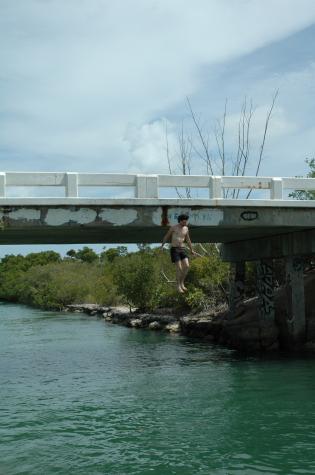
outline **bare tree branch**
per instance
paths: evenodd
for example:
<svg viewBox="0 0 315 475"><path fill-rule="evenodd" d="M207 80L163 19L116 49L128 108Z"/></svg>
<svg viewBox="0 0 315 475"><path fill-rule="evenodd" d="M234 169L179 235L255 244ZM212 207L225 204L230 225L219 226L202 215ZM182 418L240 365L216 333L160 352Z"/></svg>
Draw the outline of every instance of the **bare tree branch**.
<svg viewBox="0 0 315 475"><path fill-rule="evenodd" d="M213 132L217 150L215 154L210 152L210 132L205 133L193 109L190 101L188 97L186 98L189 111L196 131L194 140L189 134L185 133L183 123L178 134L178 152L176 152L176 157L178 165L175 169L179 169L181 174L186 175L191 174L191 168L192 158L196 157L202 160L205 165L205 171L207 175L213 175L217 173L223 176L230 173L233 176L244 176L248 168L251 151L251 127L254 111L252 100L248 101L245 95L241 110L238 125L238 142L235 160L227 160L226 134L227 114L227 99L226 99L222 117L218 120L215 128ZM273 96L272 103L270 107L266 118L262 140L257 160L255 176L259 175L269 126L272 114L279 91L277 89ZM166 125L166 151L169 173L174 174L168 138L167 123ZM240 193L240 189L225 189L224 194L225 199L230 196L237 199ZM192 194L191 190L188 186L185 190L186 198L192 198ZM175 187L178 198L183 198L184 194ZM249 198L252 190L250 190L245 198Z"/></svg>
<svg viewBox="0 0 315 475"><path fill-rule="evenodd" d="M214 131L215 138L217 145L218 152L220 159L221 163L220 170L220 175L224 176L226 173L226 168L225 145L225 129L226 123L227 103L227 99L226 99L225 103L224 114L223 112L222 123L219 119L217 122L218 127ZM227 195L227 191L225 189L224 191L224 197L228 196Z"/></svg>
<svg viewBox="0 0 315 475"><path fill-rule="evenodd" d="M257 166L255 176L258 176L259 170L261 165L263 154L266 138L270 120L272 112L274 108L275 102L279 93L279 89L277 89L273 97L271 106L267 115L265 123L263 138L262 143L260 147L260 152ZM248 199L251 193L252 189L251 188L246 197L246 199Z"/></svg>
<svg viewBox="0 0 315 475"><path fill-rule="evenodd" d="M167 276L162 270L161 273L161 274L167 283L176 283L176 280L170 280Z"/></svg>
<svg viewBox="0 0 315 475"><path fill-rule="evenodd" d="M245 102L244 114L243 119L243 139L242 137L243 143L242 150L241 154L243 159L243 163L241 167L241 176L244 176L246 169L248 165L250 149L250 127L253 114L253 110L252 99L250 102L249 110L246 114L247 102ZM238 198L240 190L237 190L236 198ZM238 171L238 175L240 174Z"/></svg>
<svg viewBox="0 0 315 475"><path fill-rule="evenodd" d="M190 175L191 173L191 153L192 149L191 142L190 140L186 138L184 131L184 126L182 121L181 129L178 136L179 149L181 164L181 171L183 175ZM186 187L186 197L190 199L191 199L191 191L189 187Z"/></svg>
<svg viewBox="0 0 315 475"><path fill-rule="evenodd" d="M167 121L165 121L165 132L166 150L166 154L168 166L169 172L172 176L173 173L173 170L172 170L170 153L169 148L168 132ZM176 193L179 198L183 198L182 197L177 187L175 187Z"/></svg>
<svg viewBox="0 0 315 475"><path fill-rule="evenodd" d="M196 128L202 145L204 150L207 161L211 174L212 176L213 174L213 169L211 161L211 156L209 152L207 144L204 139L200 126L196 118L194 113L190 102L188 97L186 98L190 112L192 118Z"/></svg>

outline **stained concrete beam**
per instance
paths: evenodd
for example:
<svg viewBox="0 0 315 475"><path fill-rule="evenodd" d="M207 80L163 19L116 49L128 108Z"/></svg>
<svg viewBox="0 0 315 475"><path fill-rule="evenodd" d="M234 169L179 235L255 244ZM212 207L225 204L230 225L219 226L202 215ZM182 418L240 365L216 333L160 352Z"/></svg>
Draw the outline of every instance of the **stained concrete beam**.
<svg viewBox="0 0 315 475"><path fill-rule="evenodd" d="M314 229L301 231L297 232L297 231L284 234L272 235L262 238L238 240L239 241L224 243L221 247L221 256L224 261L236 262L241 261L247 261L274 258L281 258L297 256L302 256L315 255L315 227Z"/></svg>
<svg viewBox="0 0 315 475"><path fill-rule="evenodd" d="M24 204L0 205L0 244L65 243L119 243L160 242L169 225L177 223L178 214L189 213L192 240L196 242L213 242L232 243L223 254L229 260L243 260L239 255L235 256L234 248L238 249L236 241L247 241L287 233L313 228L315 221L315 208L305 207L291 208L263 206L255 207L234 206L210 206L188 203L183 204L183 200L175 200L168 204L159 205L139 204L134 200L124 200L124 204L115 204L89 200L81 203L80 198L80 205L60 204ZM259 258L260 246L254 243L253 259ZM246 245L240 248L246 254Z"/></svg>

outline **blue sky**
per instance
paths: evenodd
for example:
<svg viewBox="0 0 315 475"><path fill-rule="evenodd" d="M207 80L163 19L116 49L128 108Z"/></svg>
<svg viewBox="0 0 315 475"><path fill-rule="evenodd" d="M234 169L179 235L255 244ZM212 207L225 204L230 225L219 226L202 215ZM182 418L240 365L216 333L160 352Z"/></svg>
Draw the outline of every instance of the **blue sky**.
<svg viewBox="0 0 315 475"><path fill-rule="evenodd" d="M178 153L177 132L182 123L188 133L194 133L186 102L189 98L215 153L216 149L213 131L227 100L227 124L226 141L228 157L232 160L235 153L239 115L244 98L252 100L254 109L251 138L251 160L247 174L253 173L262 136L265 117L275 91L280 89L269 127L261 175L292 176L306 174L305 158L314 156L315 128L315 0L171 0L11 0L0 0L0 170L38 171L167 172L165 149L165 126L166 122L175 169ZM195 157L192 166L194 173L203 173L202 162ZM0 254L12 250L3 246Z"/></svg>

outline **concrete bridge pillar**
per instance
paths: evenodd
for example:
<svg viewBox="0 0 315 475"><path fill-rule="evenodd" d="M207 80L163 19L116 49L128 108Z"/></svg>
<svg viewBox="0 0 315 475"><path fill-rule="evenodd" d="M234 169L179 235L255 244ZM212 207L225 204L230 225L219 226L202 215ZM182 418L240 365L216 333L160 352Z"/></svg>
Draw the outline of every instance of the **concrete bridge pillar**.
<svg viewBox="0 0 315 475"><path fill-rule="evenodd" d="M304 342L306 337L305 299L304 292L304 260L298 257L290 257L286 259L286 315L288 336L290 341L294 344L300 344Z"/></svg>
<svg viewBox="0 0 315 475"><path fill-rule="evenodd" d="M272 260L260 260L257 264L257 285L259 301L259 314L262 321L267 322L274 322L275 320L274 290L273 268L273 264Z"/></svg>
<svg viewBox="0 0 315 475"><path fill-rule="evenodd" d="M229 308L230 318L232 318L238 305L244 300L245 284L245 261L239 261L230 264L230 289Z"/></svg>

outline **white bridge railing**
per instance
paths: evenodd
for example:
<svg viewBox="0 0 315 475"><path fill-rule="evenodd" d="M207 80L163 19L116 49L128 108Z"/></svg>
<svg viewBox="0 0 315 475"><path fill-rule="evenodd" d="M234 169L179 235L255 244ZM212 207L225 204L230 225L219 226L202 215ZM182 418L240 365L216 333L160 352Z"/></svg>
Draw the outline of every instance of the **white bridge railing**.
<svg viewBox="0 0 315 475"><path fill-rule="evenodd" d="M296 178L233 176L208 176L186 175L151 175L129 174L85 173L61 172L1 172L0 177L0 199L6 197L7 187L37 187L48 186L65 187L65 197L72 198L79 198L79 187L135 187L135 198L144 199L159 199L159 188L203 188L209 190L209 199L224 199L223 189L265 189L270 190L270 200L282 200L286 189L294 190L315 191L315 178Z"/></svg>

